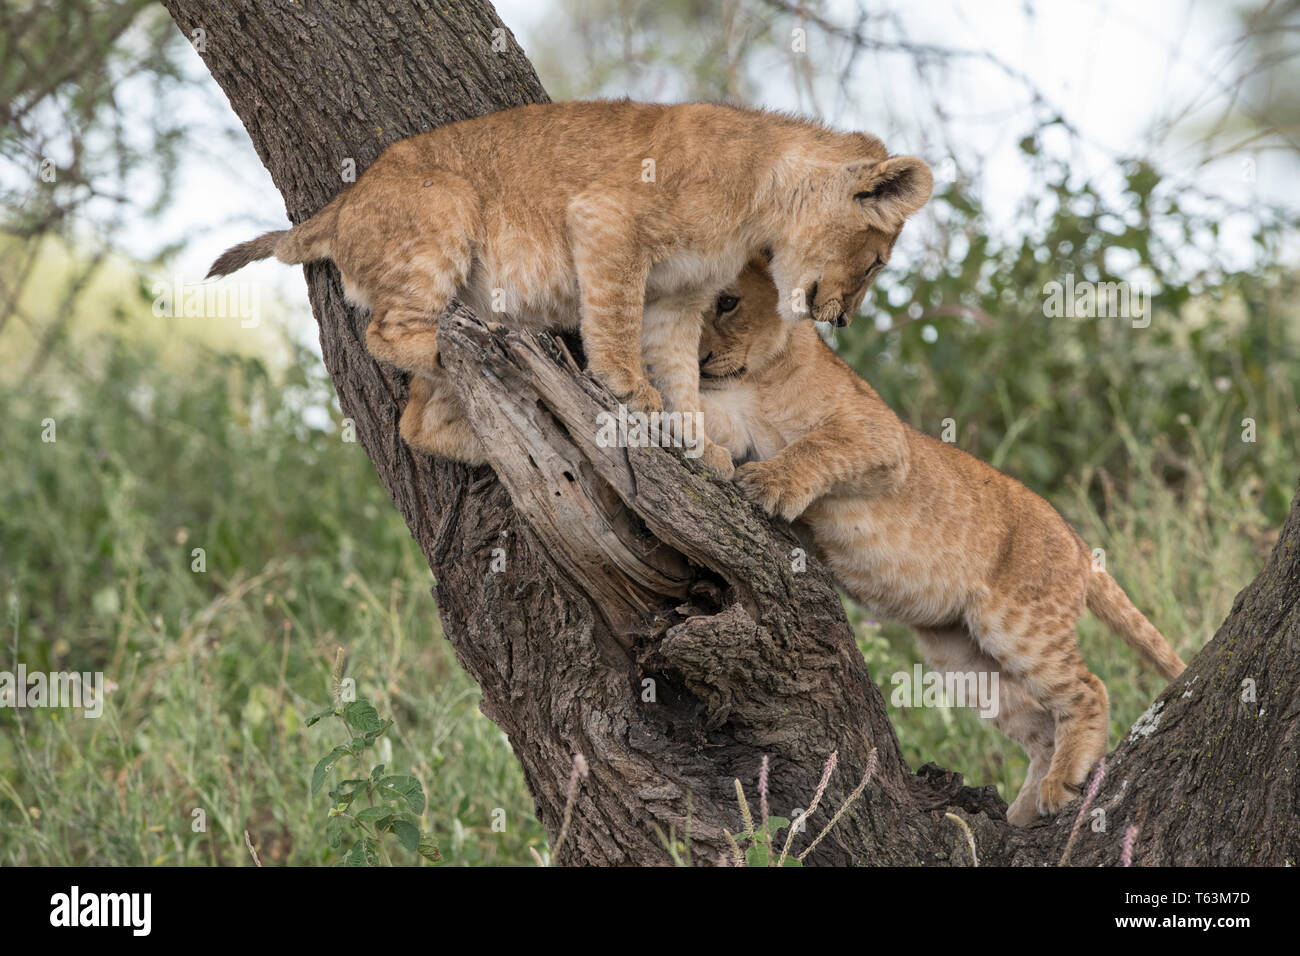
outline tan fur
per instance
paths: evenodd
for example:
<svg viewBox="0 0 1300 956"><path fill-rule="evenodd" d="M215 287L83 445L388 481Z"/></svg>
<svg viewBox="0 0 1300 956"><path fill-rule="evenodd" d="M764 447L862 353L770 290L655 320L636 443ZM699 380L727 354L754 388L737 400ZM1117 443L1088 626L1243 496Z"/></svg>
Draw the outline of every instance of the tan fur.
<svg viewBox="0 0 1300 956"><path fill-rule="evenodd" d="M239 245L216 261L211 274L223 274L270 253L289 263L329 257L339 268L349 300L372 309L366 344L376 357L413 372L438 377L436 322L454 294L484 316L544 330L571 327L581 311L581 334L591 370L635 411L662 408L661 392L674 411L698 411L698 344L701 314L753 254L769 251L785 317L848 321L886 260L904 220L928 199L932 178L923 161L889 155L878 139L776 114L709 104L669 106L599 101L526 106L450 125L394 144L347 190L304 224ZM411 429L433 453L457 455L464 443L431 428ZM702 459L717 471L730 475L730 457L709 442Z"/></svg>
<svg viewBox="0 0 1300 956"><path fill-rule="evenodd" d="M993 722L1029 753L1030 771L1008 817L1021 826L1066 804L1106 750L1108 702L1103 682L1089 672L1077 649L1076 623L1086 605L1170 679L1182 672L1183 662L1104 570L1096 570L1084 542L1048 503L1018 482L963 451L905 426L871 388L822 341L812 323L790 325L778 316L777 291L761 262L754 262L707 318L701 342L701 383L706 427L741 461L734 479L766 512L805 524L821 557L854 600L913 626L931 667L945 672L999 672L999 711Z"/></svg>
<svg viewBox="0 0 1300 956"><path fill-rule="evenodd" d="M411 378L407 403L399 423L400 434L411 447L452 458L475 466L487 463L482 445L472 430L448 378L444 375L432 376L416 373Z"/></svg>

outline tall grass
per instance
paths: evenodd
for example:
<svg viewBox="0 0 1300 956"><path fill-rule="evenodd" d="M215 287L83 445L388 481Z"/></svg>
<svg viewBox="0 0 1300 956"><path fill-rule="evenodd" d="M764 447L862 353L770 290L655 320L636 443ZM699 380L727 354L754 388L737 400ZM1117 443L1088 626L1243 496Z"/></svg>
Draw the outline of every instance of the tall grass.
<svg viewBox="0 0 1300 956"><path fill-rule="evenodd" d="M334 742L327 724L307 728L302 717L329 705L331 662L341 645L359 692L397 721L381 754L389 769L418 776L429 798L423 823L437 838L446 864L528 864L546 840L506 739L477 709L478 692L440 633L428 569L358 444L344 442L320 360L300 350L284 371L190 342L187 365L159 361L156 346L105 332L81 339L72 372L0 384L0 590L6 611L0 670L101 671L116 685L99 720L69 710L0 708L0 864L250 864L245 830L265 865L333 863L324 832L329 807L309 789L312 765ZM1292 483L1284 429L1261 425L1254 469L1228 468L1202 433L1221 434L1230 395L1173 448L1136 418L1113 428L1129 466L1121 480L1086 464L1059 488L1042 489L1092 546L1104 549L1108 568L1185 658L1206 641L1264 558L1277 522L1255 472L1274 486ZM1026 769L1019 749L964 709L921 708L891 711L907 758L914 766L932 760L1013 797ZM1120 640L1087 616L1081 628L1082 653L1110 690L1113 744L1145 708L1161 683ZM863 653L888 699L891 675L921 660L909 631L872 622L852 608ZM55 442L42 441L45 419L54 419ZM394 846L397 862L421 861Z"/></svg>
<svg viewBox="0 0 1300 956"><path fill-rule="evenodd" d="M312 765L333 743L328 726L304 727L303 716L330 704L330 668L337 646L345 647L357 691L395 719L387 765L419 777L430 800L424 818L449 864L526 863L545 838L504 735L477 711L478 693L440 633L428 569L358 444L344 442L329 413L331 395L316 358L302 353L281 381L257 361L198 351L183 376L159 364L150 346L103 334L83 348L95 380L46 380L1 386L0 589L7 607L0 670L101 671L116 685L99 720L57 709L0 709L0 864L249 864L245 829L265 865L330 862L324 796L308 793ZM55 442L42 442L42 420L53 418ZM495 809L504 809L504 831L493 830Z"/></svg>

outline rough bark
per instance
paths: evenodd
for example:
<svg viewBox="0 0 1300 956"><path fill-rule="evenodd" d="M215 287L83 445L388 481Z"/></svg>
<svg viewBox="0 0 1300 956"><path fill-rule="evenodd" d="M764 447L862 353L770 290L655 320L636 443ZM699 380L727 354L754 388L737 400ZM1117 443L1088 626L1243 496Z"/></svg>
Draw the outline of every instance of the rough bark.
<svg viewBox="0 0 1300 956"><path fill-rule="evenodd" d="M665 863L664 834L687 835L696 863L715 863L727 855L723 830L741 828L733 781L738 776L752 795L761 756L771 757L771 805L784 816L807 804L830 752L841 759L822 806L839 807L876 748L879 768L862 798L809 858L810 863L970 864L966 836L945 814L968 821L983 863L1043 864L1060 860L1074 814L1022 831L1007 825L996 793L962 787L960 775L928 766L913 774L902 759L880 692L870 680L828 576L811 561L800 571L790 530L765 521L728 486L668 450L602 448L595 442L595 415L610 402L555 339L489 330L459 306L443 318L439 340L496 470L432 460L405 447L396 430L406 391L403 376L372 361L363 344L364 316L345 305L333 266L307 266L310 297L341 406L429 562L445 633L482 690L482 710L507 732L548 832L558 834L573 754L582 753L590 766L559 861L572 864ZM340 189L342 161L353 158L358 174L392 141L455 120L547 97L529 63L485 0L436 5L416 0L324 0L285 6L246 0L163 0L185 35L203 30L203 58L238 114L297 223L311 215ZM1240 597L1216 638L1156 703L1153 733L1128 735L1112 755L1096 804L1108 811L1105 834L1084 827L1069 856L1074 864L1115 863L1126 828L1137 822L1136 863L1277 863L1300 856L1297 726L1300 676L1300 513L1294 509L1267 569ZM828 816L822 811L796 843L801 849ZM1254 679L1257 704L1242 703L1244 679ZM654 681L655 701L643 700L646 679Z"/></svg>

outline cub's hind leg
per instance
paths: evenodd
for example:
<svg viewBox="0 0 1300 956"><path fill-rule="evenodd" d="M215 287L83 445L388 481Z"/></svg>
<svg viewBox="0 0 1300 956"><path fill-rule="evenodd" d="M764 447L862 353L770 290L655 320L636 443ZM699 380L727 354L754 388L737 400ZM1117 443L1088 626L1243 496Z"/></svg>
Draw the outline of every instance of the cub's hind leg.
<svg viewBox="0 0 1300 956"><path fill-rule="evenodd" d="M1012 618L1013 628L1005 620L981 635L981 644L1000 664L1004 674L1016 681L1035 702L1051 716L1054 729L1054 747L1048 768L1038 788L1037 811L1045 815L1055 814L1077 797L1093 768L1105 753L1108 733L1108 696L1101 680L1089 672L1078 651L1075 624L1078 618L1047 607L1029 607Z"/></svg>
<svg viewBox="0 0 1300 956"><path fill-rule="evenodd" d="M346 208L346 220L340 220L339 235L346 238L335 259L351 297L371 307L371 320L366 332L367 349L377 358L410 372L438 372L437 322L456 292L467 282L473 263L473 250L481 232L480 198L466 179L445 170L423 170L389 181L383 196L361 197Z"/></svg>
<svg viewBox="0 0 1300 956"><path fill-rule="evenodd" d="M372 319L366 331L367 350L376 358L406 371L427 374L440 372L437 338L437 317L429 319L429 313L420 308L396 308L376 306L372 313Z"/></svg>
<svg viewBox="0 0 1300 956"><path fill-rule="evenodd" d="M412 447L430 454L464 462L473 465L480 465L487 462L482 445L470 427L459 399L444 372L431 375L415 375L411 378L408 400L400 421L400 432L404 440Z"/></svg>
<svg viewBox="0 0 1300 956"><path fill-rule="evenodd" d="M1055 750L1055 723L1051 714L1036 701L1025 687L1014 678L1002 672L999 682L999 714L993 721L999 729L1023 748L1030 760L1025 780L1015 799L1009 806L1007 816L1009 822L1017 826L1027 826L1036 819L1042 780L1048 772Z"/></svg>
<svg viewBox="0 0 1300 956"><path fill-rule="evenodd" d="M991 691L992 699L979 701L982 716L1025 751L1029 759L1027 775L1017 796L1008 809L1008 821L1017 826L1026 826L1035 819L1041 782L1051 762L1054 750L1054 722L1050 713L1038 703L1021 683L1004 672L998 662L983 650L964 626L942 629L914 629L929 667L945 674L972 675L977 689L983 687Z"/></svg>
<svg viewBox="0 0 1300 956"><path fill-rule="evenodd" d="M1073 654L1062 661L1062 671L1069 670L1044 690L1043 705L1054 714L1056 722L1056 748L1049 769L1040 786L1038 809L1042 814L1054 814L1077 797L1093 769L1105 753L1109 728L1107 691L1099 678L1088 671L1075 649Z"/></svg>

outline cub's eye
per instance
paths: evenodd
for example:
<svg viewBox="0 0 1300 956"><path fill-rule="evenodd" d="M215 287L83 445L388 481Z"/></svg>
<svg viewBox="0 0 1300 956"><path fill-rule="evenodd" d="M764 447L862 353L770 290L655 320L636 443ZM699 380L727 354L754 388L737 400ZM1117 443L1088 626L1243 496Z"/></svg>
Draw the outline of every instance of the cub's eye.
<svg viewBox="0 0 1300 956"><path fill-rule="evenodd" d="M716 310L718 317L727 314L735 310L738 306L740 300L738 296L724 295L718 298L716 305Z"/></svg>

